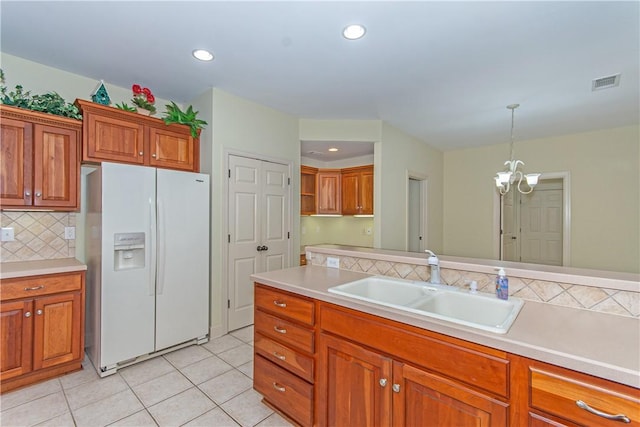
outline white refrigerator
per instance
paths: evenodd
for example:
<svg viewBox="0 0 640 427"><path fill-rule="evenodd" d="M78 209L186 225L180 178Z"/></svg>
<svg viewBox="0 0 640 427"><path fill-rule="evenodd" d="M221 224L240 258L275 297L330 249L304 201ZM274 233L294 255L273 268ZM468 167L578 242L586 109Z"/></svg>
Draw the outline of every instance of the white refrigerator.
<svg viewBox="0 0 640 427"><path fill-rule="evenodd" d="M87 210L85 234L88 270L87 279L87 298L86 351L101 377L113 374L120 368L181 347L208 341L209 309L209 258L210 184L209 175L104 162L87 176Z"/></svg>

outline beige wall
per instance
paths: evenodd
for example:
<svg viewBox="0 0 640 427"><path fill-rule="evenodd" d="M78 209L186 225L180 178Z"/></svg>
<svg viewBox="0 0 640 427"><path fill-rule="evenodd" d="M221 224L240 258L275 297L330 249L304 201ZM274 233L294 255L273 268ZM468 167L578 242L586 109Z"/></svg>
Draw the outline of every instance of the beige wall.
<svg viewBox="0 0 640 427"><path fill-rule="evenodd" d="M515 158L525 161L525 172L569 172L571 183L571 266L619 271L640 272L640 138L638 125L528 141L517 142L515 146ZM508 143L494 146L445 152L444 157L445 172L444 201L444 254L492 258L492 240L494 182L492 178L509 156Z"/></svg>
<svg viewBox="0 0 640 427"><path fill-rule="evenodd" d="M331 244L348 245L366 247L373 247L373 227L374 219L367 217L354 217L350 216L336 217L327 217L305 216L300 219L301 229L301 246L323 244L327 243ZM371 234L367 234L367 229L371 230Z"/></svg>
<svg viewBox="0 0 640 427"><path fill-rule="evenodd" d="M298 119L269 108L213 88L193 101L194 108L204 114L204 119L210 123L201 135L202 171L211 175L212 188L211 211L211 270L212 274L211 299L211 328L213 337L226 332L226 320L224 316L227 297L227 288L225 278L226 243L227 181L227 157L228 153L253 155L280 162L291 164L291 199L292 203L291 220L291 254L290 265L297 265L300 245L299 227L299 160L300 150L298 132Z"/></svg>
<svg viewBox="0 0 640 427"><path fill-rule="evenodd" d="M407 216L408 196L408 178L411 174L427 178L428 184L428 203L427 219L428 223L426 245L430 249L437 253L442 252L443 244L443 235L442 231L443 223L442 211L443 197L443 153L421 141L399 130L388 124L383 123L380 150L379 176L380 180L375 183L381 189L375 193L380 196L376 206L376 215L382 224L381 233L380 248L402 250L407 250L407 238L408 220Z"/></svg>

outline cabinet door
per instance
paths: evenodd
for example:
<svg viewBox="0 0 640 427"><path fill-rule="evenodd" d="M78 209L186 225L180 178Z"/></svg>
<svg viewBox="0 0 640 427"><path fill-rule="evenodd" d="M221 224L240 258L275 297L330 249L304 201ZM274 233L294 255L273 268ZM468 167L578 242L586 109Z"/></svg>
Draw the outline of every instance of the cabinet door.
<svg viewBox="0 0 640 427"><path fill-rule="evenodd" d="M75 291L74 293L60 294L47 297L42 297L35 299L34 310L34 336L33 369L45 368L74 360L79 360L82 356L82 300L81 293Z"/></svg>
<svg viewBox="0 0 640 427"><path fill-rule="evenodd" d="M360 192L359 196L361 209L360 213L363 214L369 215L373 214L374 210L373 204L374 186L373 168L370 168L370 170L363 171L360 178L360 187L359 185Z"/></svg>
<svg viewBox="0 0 640 427"><path fill-rule="evenodd" d="M83 128L83 160L91 162L100 161L111 161L135 164L143 164L145 156L144 149L144 125L139 123L85 112Z"/></svg>
<svg viewBox="0 0 640 427"><path fill-rule="evenodd" d="M470 426L485 427L506 426L508 405L504 403L465 387L460 384L417 368L398 362L394 362L393 372L394 391L393 402L394 416L393 425L398 426L416 426L420 425L439 426Z"/></svg>
<svg viewBox="0 0 640 427"><path fill-rule="evenodd" d="M31 362L32 358L32 327L33 323L32 300L21 300L19 301L5 302L0 304L0 329L2 340L0 348L0 379L4 380L22 375L32 370Z"/></svg>
<svg viewBox="0 0 640 427"><path fill-rule="evenodd" d="M33 144L32 133L32 124L24 121L2 118L0 127L1 131L0 146L0 203L3 207L16 206L29 206L32 202L32 148Z"/></svg>
<svg viewBox="0 0 640 427"><path fill-rule="evenodd" d="M300 200L301 208L301 215L312 215L316 213L316 176L318 169L302 165L301 168L301 179L300 186L301 202Z"/></svg>
<svg viewBox="0 0 640 427"><path fill-rule="evenodd" d="M79 167L78 155L79 133L74 130L36 124L34 128L34 171L33 206L69 208L73 209L78 207Z"/></svg>
<svg viewBox="0 0 640 427"><path fill-rule="evenodd" d="M321 333L318 368L318 397L316 403L319 408L319 425L340 426L391 426L391 384L392 364L391 359L348 342Z"/></svg>
<svg viewBox="0 0 640 427"><path fill-rule="evenodd" d="M341 214L341 175L339 171L332 172L320 170L317 175L318 188L317 201L317 214Z"/></svg>
<svg viewBox="0 0 640 427"><path fill-rule="evenodd" d="M149 165L151 166L193 171L199 171L199 159L195 159L196 145L200 141L192 136L188 131L182 132L173 131L168 128L163 128L149 127L150 151ZM198 164L196 169L196 160Z"/></svg>
<svg viewBox="0 0 640 427"><path fill-rule="evenodd" d="M342 193L341 197L342 205L342 214L349 215L359 214L359 173L347 173L342 175Z"/></svg>

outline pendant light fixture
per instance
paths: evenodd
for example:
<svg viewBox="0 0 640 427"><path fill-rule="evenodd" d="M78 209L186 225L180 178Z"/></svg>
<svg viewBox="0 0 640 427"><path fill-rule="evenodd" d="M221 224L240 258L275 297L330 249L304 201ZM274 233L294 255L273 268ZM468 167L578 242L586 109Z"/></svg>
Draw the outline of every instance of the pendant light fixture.
<svg viewBox="0 0 640 427"><path fill-rule="evenodd" d="M511 110L511 128L510 151L510 160L505 161L506 170L502 172L498 172L495 178L496 186L501 195L507 194L510 190L512 185L517 181L517 185L515 186L520 193L525 194L531 193L538 182L539 173L525 174L519 169L519 165L524 166L524 162L514 159L514 137L513 133L514 129L514 110L520 106L520 104L509 104L506 108ZM521 187L523 177L526 181L526 183L529 189L524 191Z"/></svg>

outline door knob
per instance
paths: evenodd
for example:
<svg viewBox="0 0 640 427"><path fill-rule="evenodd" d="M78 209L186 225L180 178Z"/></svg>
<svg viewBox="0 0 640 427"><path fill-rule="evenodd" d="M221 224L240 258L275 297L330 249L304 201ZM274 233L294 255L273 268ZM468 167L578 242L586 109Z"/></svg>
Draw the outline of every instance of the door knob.
<svg viewBox="0 0 640 427"><path fill-rule="evenodd" d="M258 253L259 252L263 250L262 247L263 246L258 245L257 248Z"/></svg>
<svg viewBox="0 0 640 427"><path fill-rule="evenodd" d="M264 251L268 250L268 247L264 245L258 246L257 247L257 251Z"/></svg>

